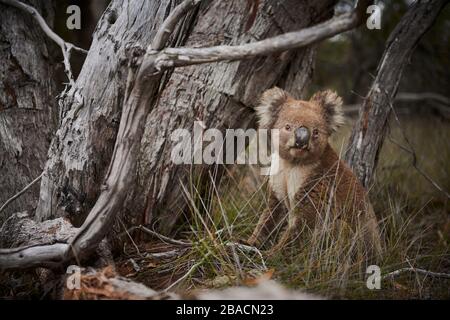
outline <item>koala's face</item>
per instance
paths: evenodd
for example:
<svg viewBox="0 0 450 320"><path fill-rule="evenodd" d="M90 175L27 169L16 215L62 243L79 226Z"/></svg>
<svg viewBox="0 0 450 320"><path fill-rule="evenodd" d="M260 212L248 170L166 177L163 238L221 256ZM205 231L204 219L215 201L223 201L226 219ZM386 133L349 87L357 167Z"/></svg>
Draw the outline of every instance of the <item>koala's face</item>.
<svg viewBox="0 0 450 320"><path fill-rule="evenodd" d="M256 108L257 114L259 118L260 128L274 129L278 129L279 139L278 152L281 158L296 163L313 163L319 160L327 145L329 136L336 130L343 120L341 108L342 100L334 92L326 91L317 93L308 101L296 100L292 98L284 91L278 88L273 88L264 93L261 100L261 105Z"/></svg>
<svg viewBox="0 0 450 320"><path fill-rule="evenodd" d="M327 144L328 138L330 133L327 127L324 117L316 105L310 102L294 100L293 99L288 101L282 106L275 123L272 129L279 129L279 153L282 158L294 162L302 162L304 163L317 161L317 160L323 152Z"/></svg>

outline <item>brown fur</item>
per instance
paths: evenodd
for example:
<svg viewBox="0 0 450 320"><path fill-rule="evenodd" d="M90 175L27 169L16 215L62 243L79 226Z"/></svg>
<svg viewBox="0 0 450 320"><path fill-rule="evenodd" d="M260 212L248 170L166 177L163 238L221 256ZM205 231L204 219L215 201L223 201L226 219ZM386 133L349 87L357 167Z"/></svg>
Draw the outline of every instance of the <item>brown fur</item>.
<svg viewBox="0 0 450 320"><path fill-rule="evenodd" d="M278 87L264 92L257 112L260 122L260 127L279 130L279 143L278 152L271 161L278 163L279 170L270 176L270 209L263 213L248 243L253 244L262 244L287 217L287 227L272 251L281 249L295 232L300 229L300 225L312 227L327 217L336 220L342 221L353 230L358 223L363 225L366 245L379 251L380 245L379 234L376 219L366 192L362 185L347 165L341 161L328 142L328 138L339 126L343 120L341 108L342 100L334 92L326 91L317 93L308 101L295 100ZM294 130L300 127L306 127L311 134L307 146L303 148L296 147Z"/></svg>

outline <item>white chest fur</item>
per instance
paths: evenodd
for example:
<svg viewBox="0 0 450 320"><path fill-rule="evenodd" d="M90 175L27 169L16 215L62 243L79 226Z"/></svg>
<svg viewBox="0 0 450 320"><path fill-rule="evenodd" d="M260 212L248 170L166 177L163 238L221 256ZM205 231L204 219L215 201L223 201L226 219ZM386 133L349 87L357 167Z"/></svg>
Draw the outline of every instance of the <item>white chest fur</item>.
<svg viewBox="0 0 450 320"><path fill-rule="evenodd" d="M284 202L288 209L291 209L296 206L295 200L295 196L300 188L304 185L314 168L312 165L304 166L296 164L293 164L281 158L277 153L273 153L271 161L271 169L269 181L271 188L278 200Z"/></svg>

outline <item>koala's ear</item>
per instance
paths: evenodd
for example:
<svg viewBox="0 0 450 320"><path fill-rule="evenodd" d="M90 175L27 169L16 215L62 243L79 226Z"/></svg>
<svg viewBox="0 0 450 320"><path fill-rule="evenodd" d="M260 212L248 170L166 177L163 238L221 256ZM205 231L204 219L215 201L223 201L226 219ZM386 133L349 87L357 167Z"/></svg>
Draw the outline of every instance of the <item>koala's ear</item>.
<svg viewBox="0 0 450 320"><path fill-rule="evenodd" d="M277 87L275 87L265 91L262 95L259 104L255 109L257 116L259 124L259 128L268 129L272 128L277 118L280 108L289 98L289 94L283 90Z"/></svg>
<svg viewBox="0 0 450 320"><path fill-rule="evenodd" d="M328 90L315 93L309 101L316 103L322 107L326 120L331 132L336 131L339 127L345 123L345 118L343 113L342 104L342 98L338 96L336 92Z"/></svg>

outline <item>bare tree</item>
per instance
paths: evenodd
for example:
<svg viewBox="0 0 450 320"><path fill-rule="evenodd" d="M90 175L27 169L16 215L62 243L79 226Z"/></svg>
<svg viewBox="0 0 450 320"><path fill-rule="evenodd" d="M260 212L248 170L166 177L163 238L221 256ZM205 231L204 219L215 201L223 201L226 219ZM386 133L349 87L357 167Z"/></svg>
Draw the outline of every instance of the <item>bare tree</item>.
<svg viewBox="0 0 450 320"><path fill-rule="evenodd" d="M402 18L387 40L386 47L377 69L377 74L359 112L358 120L353 128L349 143L349 147L345 156L347 162L353 169L365 187L370 185L387 128L387 122L391 113L393 102L396 94L403 70L408 63L411 55L417 43L425 33L432 25L439 13L449 0L439 0L437 1L418 1L414 3Z"/></svg>

